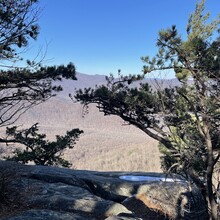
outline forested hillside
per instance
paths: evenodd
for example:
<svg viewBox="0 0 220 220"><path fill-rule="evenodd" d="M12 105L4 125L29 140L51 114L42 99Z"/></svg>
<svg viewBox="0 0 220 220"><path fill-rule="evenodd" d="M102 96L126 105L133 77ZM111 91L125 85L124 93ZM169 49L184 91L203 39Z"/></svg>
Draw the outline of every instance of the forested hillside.
<svg viewBox="0 0 220 220"><path fill-rule="evenodd" d="M70 81L66 80L61 83L64 89L64 90L55 97L42 104L28 110L26 114L22 115L16 124L25 127L29 127L38 121L41 133L46 133L49 139L54 139L56 134L63 135L68 130L77 127L83 130L84 132L79 139L74 148L64 152L64 157L72 163L74 168L80 169L103 170L113 170L132 171L136 170L143 171L160 171L159 149L156 146L157 142L133 126L127 125L118 116L112 116L104 117L93 104L89 109L89 113L85 114L83 106L79 103L74 103L68 96L69 93L74 93L75 88L92 87L105 83L105 76L80 74L79 72L77 75L78 80L74 81ZM13 149L13 145L9 145L7 149ZM152 84L154 80L148 81ZM174 83L171 81L167 82L168 83Z"/></svg>

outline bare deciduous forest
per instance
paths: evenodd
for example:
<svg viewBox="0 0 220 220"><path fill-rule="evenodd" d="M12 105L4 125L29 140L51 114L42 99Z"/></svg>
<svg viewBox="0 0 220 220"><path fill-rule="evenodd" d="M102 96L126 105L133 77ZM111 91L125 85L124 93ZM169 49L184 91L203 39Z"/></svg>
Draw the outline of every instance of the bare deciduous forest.
<svg viewBox="0 0 220 220"><path fill-rule="evenodd" d="M104 83L104 76L93 76L82 74L77 74L78 80L73 82L67 81L63 81L64 91L59 94L55 97L42 104L30 109L23 115L19 119L16 124L25 128L30 126L37 122L39 122L40 132L47 134L47 138L53 140L57 134L62 135L69 129L76 128L76 127L81 129L85 132L80 137L74 148L64 152L64 158L71 162L73 164L73 168L106 171L138 171L157 172L161 171L160 166L160 154L157 145L157 141L147 136L141 131L133 126L125 124L118 116L109 116L105 117L94 105L89 107L89 113L85 114L83 106L79 103L73 103L67 95L74 92L74 88L78 88L86 86L93 86ZM13 146L12 145L6 148L13 150Z"/></svg>

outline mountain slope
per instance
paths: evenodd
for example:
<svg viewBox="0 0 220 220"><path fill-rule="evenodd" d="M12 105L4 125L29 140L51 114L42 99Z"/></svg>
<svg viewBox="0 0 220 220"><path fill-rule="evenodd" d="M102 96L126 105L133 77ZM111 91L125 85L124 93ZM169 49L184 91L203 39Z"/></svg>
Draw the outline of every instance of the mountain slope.
<svg viewBox="0 0 220 220"><path fill-rule="evenodd" d="M79 128L85 131L81 136L74 149L65 151L64 156L74 165L72 166L78 169L86 169L102 171L141 171L156 172L161 171L160 169L159 152L157 146L157 142L132 125L126 125L118 116L105 116L99 112L95 105L91 105L88 114L84 115L83 106L79 103L73 103L68 96L69 92L73 94L75 89L90 87L94 87L97 85L105 84L105 76L95 75L77 74L78 81L71 81L65 80L60 83L65 89L55 97L44 103L31 109L18 120L17 124L26 127L38 122L40 127L40 131L46 133L49 139L53 139L57 134L61 135L73 128ZM158 84L162 87L172 84L172 85L176 85L176 81L168 81L148 79L146 81L154 87L157 88Z"/></svg>

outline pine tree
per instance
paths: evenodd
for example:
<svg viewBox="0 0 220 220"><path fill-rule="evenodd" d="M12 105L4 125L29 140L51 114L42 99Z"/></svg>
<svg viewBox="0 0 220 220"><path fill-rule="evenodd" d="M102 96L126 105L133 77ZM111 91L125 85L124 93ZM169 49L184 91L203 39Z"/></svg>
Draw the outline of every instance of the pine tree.
<svg viewBox="0 0 220 220"><path fill-rule="evenodd" d="M210 215L212 219L217 219L217 209L218 205L216 196L217 192L217 188L213 185L213 173L219 161L220 155L220 43L220 39L218 29L220 22L220 16L209 23L209 13L205 13L205 1L203 0L196 5L195 12L189 17L188 24L186 28L187 34L186 40L179 34L175 25L168 29L160 31L157 43L158 51L155 57L151 58L147 56L141 58L146 64L143 69L144 74L141 76L131 76L123 77L119 75L118 80L111 76L107 78L107 86L101 86L95 89L78 90L74 97L79 101L85 105L92 103L96 103L100 111L104 112L105 115L117 115L130 124L135 126L151 137L159 141L161 150L164 154L163 161L163 167L170 172L178 172L193 181L202 191L211 211ZM145 75L158 70L163 72L163 70L175 70L176 78L180 81L180 86L173 88L159 88L158 91L153 91L148 84L141 84L138 88L129 86L132 82L145 77Z"/></svg>
<svg viewBox="0 0 220 220"><path fill-rule="evenodd" d="M21 145L24 147L24 151L18 148L14 151L14 155L7 157L7 159L23 163L24 164L31 162L33 162L37 165L58 166L69 167L73 165L66 160L62 158L64 150L73 148L75 143L79 136L83 131L76 129L72 129L71 131L67 131L65 136L56 135L56 141L52 141L46 140L46 134L38 134L38 124L36 123L31 127L27 129L18 130L16 125L7 129L6 133L8 137L6 143L16 143Z"/></svg>

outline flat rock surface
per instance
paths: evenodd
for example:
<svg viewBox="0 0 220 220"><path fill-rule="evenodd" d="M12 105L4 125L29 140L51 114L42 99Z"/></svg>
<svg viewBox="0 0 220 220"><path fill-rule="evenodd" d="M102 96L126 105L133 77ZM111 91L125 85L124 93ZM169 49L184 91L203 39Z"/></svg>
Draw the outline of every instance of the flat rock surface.
<svg viewBox="0 0 220 220"><path fill-rule="evenodd" d="M63 219L89 220L96 219L120 220L139 219L152 219L152 213L159 212L159 216L166 217L170 212L174 218L184 218L186 215L184 210L188 211L187 207L192 207L191 197L194 195L193 200L194 209L204 206L200 192L195 189L193 193L188 193L189 190L187 181L175 181L171 182L155 181L131 181L119 177L123 176L130 175L137 176L146 176L154 177L164 179L166 175L158 173L130 172L101 172L81 170L75 170L53 167L27 165L23 165L11 162L0 161L0 170L13 170L16 174L15 178L10 183L12 188L18 191L25 202L25 209L13 215L5 217L4 220L22 220L31 219L35 220L52 219L56 220ZM171 176L175 180L177 176ZM148 202L150 205L148 208Z"/></svg>

